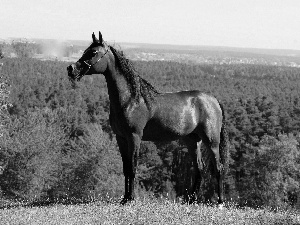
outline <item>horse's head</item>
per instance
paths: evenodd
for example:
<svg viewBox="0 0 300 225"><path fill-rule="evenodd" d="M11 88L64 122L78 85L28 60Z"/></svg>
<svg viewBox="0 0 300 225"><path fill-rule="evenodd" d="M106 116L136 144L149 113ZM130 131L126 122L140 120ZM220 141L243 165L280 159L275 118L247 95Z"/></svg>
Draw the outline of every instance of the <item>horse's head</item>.
<svg viewBox="0 0 300 225"><path fill-rule="evenodd" d="M101 33L99 31L99 39L96 38L94 32L92 35L93 42L92 43L84 52L82 56L77 62L72 64L67 67L69 79L73 81L77 80L78 82L84 75L99 74L104 73L107 67L107 57L108 47L103 41Z"/></svg>

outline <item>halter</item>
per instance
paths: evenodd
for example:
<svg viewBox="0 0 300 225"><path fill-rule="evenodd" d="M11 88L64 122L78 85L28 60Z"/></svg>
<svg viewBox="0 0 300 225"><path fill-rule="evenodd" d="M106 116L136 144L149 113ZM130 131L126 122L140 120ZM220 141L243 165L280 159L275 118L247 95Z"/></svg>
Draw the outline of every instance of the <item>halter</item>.
<svg viewBox="0 0 300 225"><path fill-rule="evenodd" d="M77 75L75 75L75 79L78 80L82 77L85 76L90 69L90 68L96 64L107 54L108 50L108 48L106 48L106 52L99 58L98 59L97 61L91 64L90 64L86 61L93 61L91 60L99 54L97 53L100 53L99 49L97 52L96 50L96 55L89 60L86 60L82 62L85 63L88 67L88 68L81 76L80 74L81 70L78 70L75 66L74 71Z"/></svg>

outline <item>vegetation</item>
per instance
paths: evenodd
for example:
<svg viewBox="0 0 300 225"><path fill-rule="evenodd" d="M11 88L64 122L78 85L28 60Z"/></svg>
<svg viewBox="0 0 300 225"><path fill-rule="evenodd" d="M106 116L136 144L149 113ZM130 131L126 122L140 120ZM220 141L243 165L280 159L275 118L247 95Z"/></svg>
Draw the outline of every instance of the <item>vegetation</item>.
<svg viewBox="0 0 300 225"><path fill-rule="evenodd" d="M7 166L0 177L0 187L2 191L2 199L17 199L30 202L39 201L77 202L106 197L120 197L123 193L122 161L118 151L115 139L108 122L109 104L105 81L102 76L92 76L83 78L77 88L73 89L67 78L66 69L68 63L56 61L41 61L30 58L26 54L22 57L2 59L4 65L0 74L8 80L6 87L10 87L9 104L6 111L5 130L0 138L0 158L7 162ZM240 205L256 207L267 206L274 208L292 206L296 203L300 182L300 68L260 65L185 64L176 62L148 61L134 61L135 65L141 76L150 82L162 92L190 89L197 89L215 96L223 103L226 111L228 132L230 137L230 167L226 183L226 197ZM176 143L158 143L144 142L141 149L137 178L140 192L163 196L174 199L185 192L186 185L190 180L193 173L186 150ZM203 176L204 181L198 197L200 201L215 200L209 168ZM191 206L190 210L192 216L198 206ZM178 207L184 211L184 206L170 204L170 207ZM152 207L159 209L155 202ZM2 90L8 89L1 85Z"/></svg>
<svg viewBox="0 0 300 225"><path fill-rule="evenodd" d="M72 205L67 206L61 205L56 205L49 207L17 208L12 209L0 210L0 223L3 224L63 224L223 224L234 224L238 225L242 224L249 225L264 224L273 225L278 224L282 225L299 224L300 220L299 216L293 211L272 211L264 209L255 210L250 208L238 209L233 206L229 206L225 209L221 210L215 207L203 205L185 205L176 203L163 199L142 199L123 206L116 204L99 202L90 204Z"/></svg>

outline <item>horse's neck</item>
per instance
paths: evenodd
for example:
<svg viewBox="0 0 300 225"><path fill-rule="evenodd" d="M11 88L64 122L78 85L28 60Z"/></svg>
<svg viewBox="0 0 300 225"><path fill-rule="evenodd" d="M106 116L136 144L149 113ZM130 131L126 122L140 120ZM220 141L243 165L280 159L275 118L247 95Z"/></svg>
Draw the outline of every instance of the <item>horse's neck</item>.
<svg viewBox="0 0 300 225"><path fill-rule="evenodd" d="M121 107L125 105L130 100L131 96L130 92L129 87L125 78L117 68L113 68L108 70L109 71L105 74L105 78L107 83L108 92L111 106L112 105L114 105L114 107L120 106Z"/></svg>

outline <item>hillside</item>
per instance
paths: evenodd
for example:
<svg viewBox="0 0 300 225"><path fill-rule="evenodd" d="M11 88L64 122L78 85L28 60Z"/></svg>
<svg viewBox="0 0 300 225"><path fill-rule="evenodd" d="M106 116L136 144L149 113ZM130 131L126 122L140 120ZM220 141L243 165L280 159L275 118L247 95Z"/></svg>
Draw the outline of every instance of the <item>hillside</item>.
<svg viewBox="0 0 300 225"><path fill-rule="evenodd" d="M19 199L29 201L72 201L96 199L106 196L119 197L123 194L124 181L122 171L122 163L114 135L109 124L109 102L105 80L101 75L86 76L78 83L78 87L74 89L68 80L66 68L70 63L58 60L39 60L32 58L39 49L37 43L18 42L5 46L6 50L13 50L21 57L6 57L1 60L3 64L1 74L1 94L6 93L5 87L10 91L9 98L4 98L3 117L2 135L0 139L0 158L3 172L0 176L0 195L5 199ZM200 90L216 97L224 106L226 113L227 128L230 139L230 163L225 188L226 199L243 206L295 207L299 205L300 167L299 135L300 115L300 67L258 64L228 63L195 63L178 60L134 60L133 63L139 75L155 86L160 92L187 90ZM158 143L144 142L140 151L137 181L142 191L158 196L168 196L171 200L183 195L192 184L193 173L188 152L176 142L168 143ZM203 183L198 194L199 201L215 201L213 180L209 171L203 175ZM79 47L70 46L69 53L82 51ZM137 50L128 48L124 52L128 55ZM4 102L9 101L9 105Z"/></svg>

